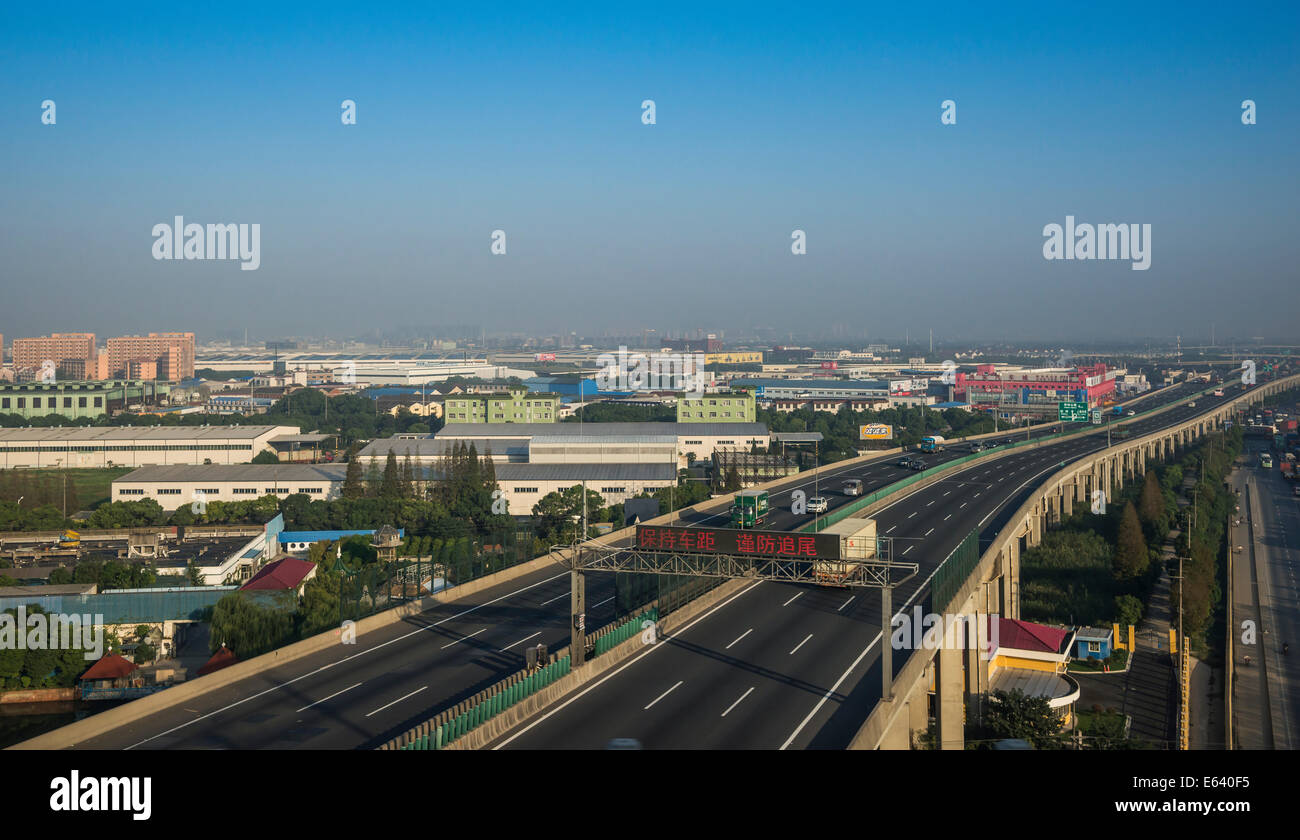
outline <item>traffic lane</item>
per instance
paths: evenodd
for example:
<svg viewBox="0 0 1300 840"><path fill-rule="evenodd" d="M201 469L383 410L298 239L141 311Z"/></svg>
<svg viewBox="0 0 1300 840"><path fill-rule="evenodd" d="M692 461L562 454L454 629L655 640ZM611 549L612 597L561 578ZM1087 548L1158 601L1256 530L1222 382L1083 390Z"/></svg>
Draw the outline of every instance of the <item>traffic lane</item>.
<svg viewBox="0 0 1300 840"><path fill-rule="evenodd" d="M593 690L510 744L530 748L597 748L615 737L636 737L645 747L736 747L779 748L804 732L825 732L815 713L832 716L844 696L837 694L839 684L852 684L854 672L872 668L879 658L880 606L878 592L770 583L764 598L751 598L712 615L707 628L663 642L670 648L621 675L608 677L598 692ZM919 498L908 497L880 514L886 530L907 525L913 513L930 505L922 493ZM923 580L915 579L898 590L907 597L899 608L909 606L922 592ZM841 661L845 648L871 650L846 669ZM924 571L932 572L950 548L919 559ZM981 510L961 514L962 535ZM859 693L859 703L875 702ZM936 498L946 492L935 484Z"/></svg>
<svg viewBox="0 0 1300 840"><path fill-rule="evenodd" d="M641 731L651 745L845 747L879 696L880 611L877 604L861 602L847 613L789 614L790 621L768 625L765 633L750 632L740 643L755 648L752 660L742 663L706 646L694 646L693 668L684 659L666 654L647 681L664 687L672 695L653 702L663 707L657 718L617 712L611 727L599 732L602 737L620 729ZM978 499L991 485L1032 468L1040 474L1057 469L1059 453L1033 450L1001 459L1000 477L987 467L973 468L966 481L947 480L901 499L877 515L881 533L897 531L899 541L923 541L937 532L935 526L915 519L953 491L944 484L966 489L976 506L955 499L935 512L954 519L934 548L915 555L923 574L899 587L895 609L901 612L924 599L929 575L965 535L1017 496L1029 497L1041 476L1027 475L1012 492L992 495L988 504L980 505ZM704 714L681 717L673 711L679 707L702 710L709 706L704 694L736 698L725 708L729 722L713 720ZM802 654L807 657L796 671L778 671L784 657ZM749 604L744 615L731 618L722 635L739 628L734 621L760 620ZM803 600L805 607L834 596L820 595ZM549 745L562 745L569 734L561 731ZM894 664L900 670L908 652L900 650ZM613 703L635 701L634 690ZM843 662L845 647L855 656L846 666ZM895 557L911 554L895 544ZM803 696L810 685L817 689L814 697ZM842 686L850 686L848 696L840 693ZM862 682L865 674L874 674L872 681Z"/></svg>
<svg viewBox="0 0 1300 840"><path fill-rule="evenodd" d="M569 643L568 613L536 610L528 612L509 607L484 611L476 622L457 627L438 627L432 645L412 653L395 651L353 669L325 672L333 678L319 680L307 692L314 699L289 702L287 695L260 708L230 710L234 719L194 732L183 730L166 746L185 748L358 748L380 743L447 707L495 683L525 666L525 645L544 643L554 652ZM595 586L588 614L595 626L613 621L613 583L611 579Z"/></svg>
<svg viewBox="0 0 1300 840"><path fill-rule="evenodd" d="M682 657L683 644L697 638L712 639L712 646L725 649L728 642L744 637L748 628L737 628L737 611L730 608L751 597L760 613L778 608L779 587L769 582L755 581L674 632L672 636L661 638L606 674L572 692L547 711L527 724L497 739L490 745L492 749L601 748L615 737L636 737L644 743L659 743L652 722L659 719L636 714L651 710L678 688L675 684L681 677L666 685L661 684L661 674L682 670L695 681L702 664L689 651ZM732 615L732 621L711 622L707 620L720 613ZM715 641L734 630L735 635L727 642ZM665 667L657 667L657 661L665 657L671 660Z"/></svg>
<svg viewBox="0 0 1300 840"><path fill-rule="evenodd" d="M318 678L330 668L346 663L348 669L368 664L369 657L408 656L414 651L433 646L435 640L429 631L470 617L493 605L515 599L525 599L523 603L541 601L561 580L567 588L567 574L546 568L452 603L440 604L425 612L363 635L358 640L359 648L340 644L216 689L179 706L172 707L89 740L80 746L103 749L122 748L137 745L148 747L149 740L174 728L195 725L218 712L259 702L276 702L276 693L284 693L287 705L303 699L310 702L324 696L313 691Z"/></svg>
<svg viewBox="0 0 1300 840"><path fill-rule="evenodd" d="M1296 584L1293 546L1300 524L1296 519L1296 501L1282 492L1290 493L1290 487L1276 472L1254 466L1252 489L1258 496L1260 520L1255 535L1255 549L1260 556L1265 585L1259 587L1266 622L1259 641L1267 648L1267 680L1280 688L1281 709L1273 709L1273 730L1281 737L1279 747L1293 748L1297 722L1297 691L1296 666L1288 653L1283 653L1282 645L1296 640L1300 628L1295 607L1299 599ZM1268 449L1259 445L1250 452L1254 464L1258 465L1258 453Z"/></svg>

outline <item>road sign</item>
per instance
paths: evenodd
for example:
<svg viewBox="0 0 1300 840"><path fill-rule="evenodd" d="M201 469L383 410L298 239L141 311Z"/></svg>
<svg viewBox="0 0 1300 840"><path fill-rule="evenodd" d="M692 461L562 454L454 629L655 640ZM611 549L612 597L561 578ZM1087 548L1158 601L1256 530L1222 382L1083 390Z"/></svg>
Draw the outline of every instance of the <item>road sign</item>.
<svg viewBox="0 0 1300 840"><path fill-rule="evenodd" d="M1091 413L1091 423L1095 425L1100 425L1103 421L1103 411L1100 409L1093 409Z"/></svg>
<svg viewBox="0 0 1300 840"><path fill-rule="evenodd" d="M1089 418L1089 410L1086 402L1062 401L1058 403L1058 422L1087 422Z"/></svg>

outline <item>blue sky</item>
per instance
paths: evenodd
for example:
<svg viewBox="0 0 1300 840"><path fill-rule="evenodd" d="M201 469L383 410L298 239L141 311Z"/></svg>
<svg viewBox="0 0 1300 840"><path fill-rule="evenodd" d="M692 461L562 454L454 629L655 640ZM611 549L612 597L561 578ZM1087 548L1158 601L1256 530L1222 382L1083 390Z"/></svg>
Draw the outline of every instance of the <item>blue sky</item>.
<svg viewBox="0 0 1300 840"><path fill-rule="evenodd" d="M1294 5L1090 4L1068 14L1025 3L996 10L934 4L925 7L648 4L642 7L502 4L371 9L352 4L226 4L200 11L166 4L120 11L73 3L54 18L30 8L4 10L0 34L0 331L9 337L59 330L243 330L261 335L354 334L391 325L466 323L522 331L771 326L801 332L837 323L882 338L934 329L938 337L1108 339L1126 335L1260 335L1294 332L1300 86ZM1041 228L1070 214L1080 221L1152 224L1152 268L1133 272L1125 262L1046 262ZM261 268L242 272L234 262L153 261L151 228L180 214L190 221L260 223ZM1258 125L1241 125L1241 100L1257 101ZM357 126L339 122L341 100L357 101ZM808 254L790 254L790 232L807 231ZM957 102L957 125L940 125L942 100ZM490 232L506 231L508 254L490 254ZM642 125L640 102L655 99L658 124ZM57 125L41 125L41 101L57 102Z"/></svg>

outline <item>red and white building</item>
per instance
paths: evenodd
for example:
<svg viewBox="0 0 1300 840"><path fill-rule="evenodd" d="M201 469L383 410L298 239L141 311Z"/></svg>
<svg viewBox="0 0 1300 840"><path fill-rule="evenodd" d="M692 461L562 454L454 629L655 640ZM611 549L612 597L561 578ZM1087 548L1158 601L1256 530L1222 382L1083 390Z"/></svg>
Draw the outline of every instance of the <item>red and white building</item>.
<svg viewBox="0 0 1300 840"><path fill-rule="evenodd" d="M957 399L969 403L976 409L997 409L1002 412L1022 415L1056 415L1058 403L1065 401L1086 402L1091 408L1116 391L1116 372L1100 364L1073 368L1046 368L997 371L994 365L979 365L975 373L957 373L955 389Z"/></svg>

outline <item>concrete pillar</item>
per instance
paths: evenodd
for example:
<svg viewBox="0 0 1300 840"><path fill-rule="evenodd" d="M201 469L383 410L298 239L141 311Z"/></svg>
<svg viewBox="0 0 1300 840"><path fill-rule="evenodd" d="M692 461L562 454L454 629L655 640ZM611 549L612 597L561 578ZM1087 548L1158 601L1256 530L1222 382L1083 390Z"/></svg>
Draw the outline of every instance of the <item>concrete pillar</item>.
<svg viewBox="0 0 1300 840"><path fill-rule="evenodd" d="M931 666L927 666L924 676L920 684L916 686L909 698L906 711L910 733L914 740L927 732L930 718L929 705L931 678Z"/></svg>
<svg viewBox="0 0 1300 840"><path fill-rule="evenodd" d="M964 678L961 651L945 644L936 653L936 721L938 748L945 750L964 750Z"/></svg>
<svg viewBox="0 0 1300 840"><path fill-rule="evenodd" d="M1041 540L1043 515L1040 501L1030 513L1028 547L1034 547L1040 544Z"/></svg>
<svg viewBox="0 0 1300 840"><path fill-rule="evenodd" d="M1063 493L1062 500L1064 517L1069 518L1073 513L1073 505L1077 492L1070 492L1068 491ZM1077 487L1077 480L1074 485Z"/></svg>

